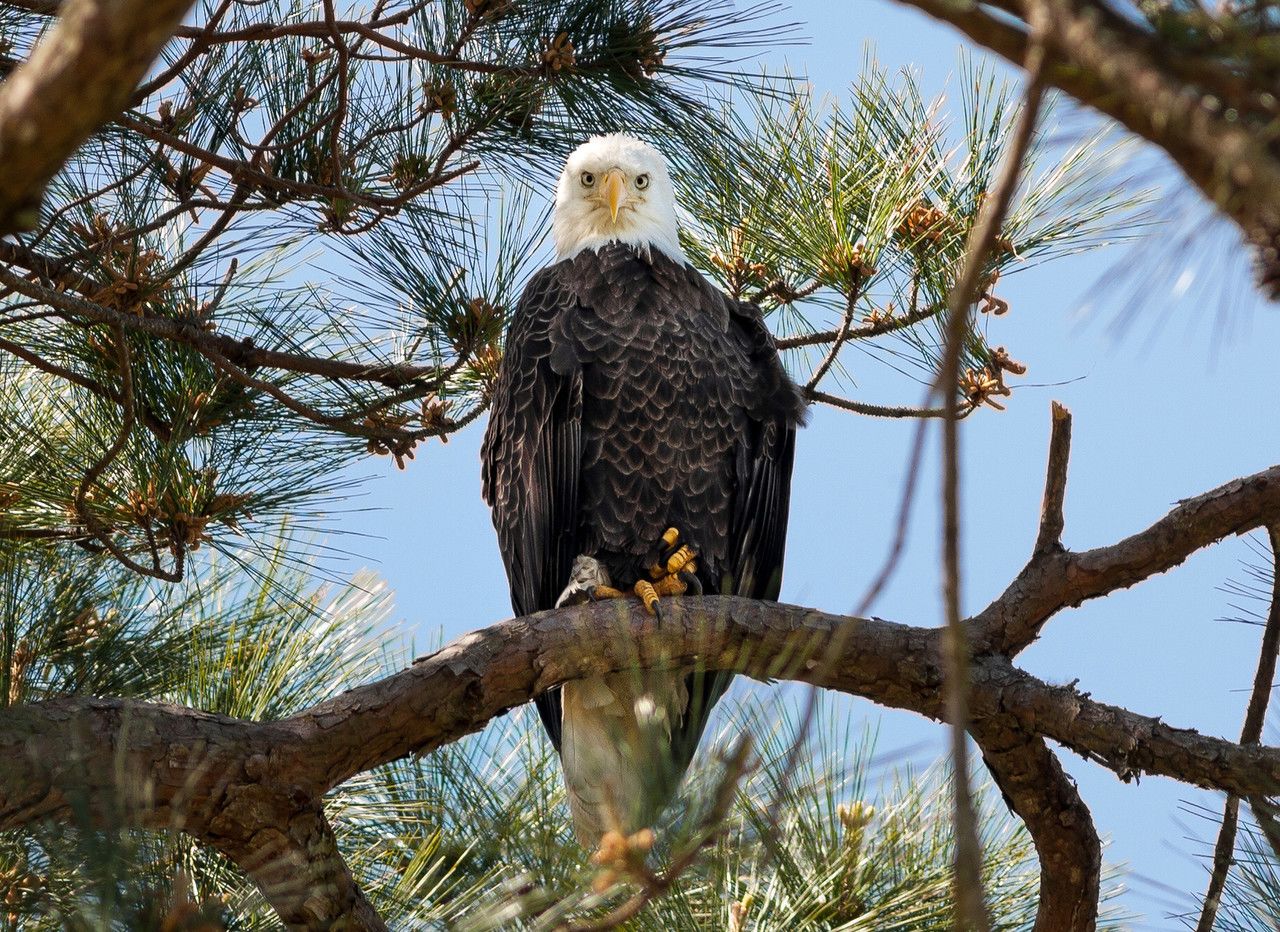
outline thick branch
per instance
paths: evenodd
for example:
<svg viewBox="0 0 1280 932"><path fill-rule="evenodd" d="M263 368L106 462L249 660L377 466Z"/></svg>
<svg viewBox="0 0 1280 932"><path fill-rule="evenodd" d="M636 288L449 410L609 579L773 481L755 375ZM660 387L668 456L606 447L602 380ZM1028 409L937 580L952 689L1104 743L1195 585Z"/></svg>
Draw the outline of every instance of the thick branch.
<svg viewBox="0 0 1280 932"><path fill-rule="evenodd" d="M67 818L71 814L65 788L86 780L99 789L114 785L114 768L103 766L113 753L124 753L124 770L147 772L151 779L126 783L127 801L145 815L137 824L157 828L174 823L173 800L186 798L180 826L192 831L206 825L210 813L194 803L226 789L215 786L237 762L260 756L257 777L288 780L307 795L318 795L358 773L410 754L428 751L482 727L489 720L563 680L641 666L684 665L701 659L710 667L736 670L760 678L788 678L851 693L936 718L941 716L938 632L874 619L854 619L797 607L726 597L674 600L660 624L629 603L587 605L514 619L468 635L390 678L352 690L281 723L251 723L167 705L122 700L66 699L6 710L0 717L0 747L23 763L0 774L0 828L10 828L40 817ZM1147 761L1140 768L1157 774L1173 771L1179 760L1204 754L1216 759L1187 766L1187 781L1256 793L1280 786L1280 750L1241 748L1223 740L1204 737L1095 702L1069 688L1048 685L997 658L986 658L976 667L974 688L983 717L1008 715L1091 755L1109 739ZM844 648L837 663L819 662L836 636ZM126 749L96 746L97 738L125 738Z"/></svg>
<svg viewBox="0 0 1280 932"><path fill-rule="evenodd" d="M258 881L283 917L296 927L341 921L359 929L380 927L336 855L318 806L325 793L360 772L455 740L559 682L628 669L701 665L767 679L791 679L856 695L940 720L945 713L942 631L739 598L671 599L659 621L629 600L595 603L514 619L467 635L392 677L349 691L281 722L253 723L172 706L123 700L65 699L0 711L0 829L13 829L42 818L71 822L84 812L114 824L184 831L228 854ZM1146 772L1252 799L1280 793L1280 749L1206 736L1094 700L1070 686L1048 685L990 650L1002 618L1013 628L1015 647L1027 631L1023 601L1037 618L1143 579L1227 534L1274 522L1280 513L1280 466L1184 502L1147 530L1115 545L1080 554L1037 556L1005 595L969 625L985 646L970 665L971 726L1008 797L1027 823L1051 871L1054 916L1071 916L1069 928L1086 928L1094 860L1088 817L1040 739L1049 738L1129 779ZM303 878L322 893L293 901L285 878ZM1051 810L1072 814L1067 823L1047 824Z"/></svg>
<svg viewBox="0 0 1280 932"><path fill-rule="evenodd" d="M293 930L340 929L344 932L386 932L387 926L356 884L341 853L320 802L282 799L260 786L250 785L238 788L233 804L253 821L236 825L235 839L224 839L215 845L253 879L287 927Z"/></svg>
<svg viewBox="0 0 1280 932"><path fill-rule="evenodd" d="M182 830L226 854L252 877L291 929L328 928L341 918L354 930L380 930L385 928L356 886L339 855L317 798L281 780L261 780L280 759L296 757L305 749L296 731L284 723L252 723L169 705L118 700L66 699L5 710L0 716L0 750L6 763L0 770L0 829L46 819L75 824L85 816L107 825L128 825L157 830Z"/></svg>
<svg viewBox="0 0 1280 932"><path fill-rule="evenodd" d="M64 699L0 712L0 753L22 765L0 771L0 828L13 828L39 817L69 818L69 790L81 776L100 792L113 786L119 772L133 774L122 790L147 828L175 824L198 834L226 794L225 781L245 778L250 758L253 780L284 784L312 799L364 770L456 740L560 681L640 667L682 666L698 662L764 679L790 679L861 696L937 719L942 717L940 632L876 619L849 618L800 607L728 597L672 599L660 623L630 601L589 604L513 619L465 636L392 677L344 693L289 719L271 723L251 723L171 706L122 700ZM1193 784L1253 795L1280 790L1280 748L1243 747L1097 702L1071 687L1049 685L998 657L983 657L973 664L974 721L997 720L1049 737L1129 777L1139 773L1163 774ZM833 642L842 646L836 659L829 656ZM174 800L186 806L177 818Z"/></svg>
<svg viewBox="0 0 1280 932"><path fill-rule="evenodd" d="M1008 715L1027 732L1045 736L1095 762L1108 767L1126 782L1145 774L1163 775L1199 787L1223 790L1248 797L1276 793L1264 788L1280 785L1280 749L1255 745L1246 746L1167 724L1160 720L1096 701L1073 686L1048 685L998 658L987 658L975 664L975 678L981 681L972 692L974 720Z"/></svg>
<svg viewBox="0 0 1280 932"><path fill-rule="evenodd" d="M35 227L44 188L75 150L100 126L117 115L127 103L132 92L192 4L190 0L69 0L61 5L59 23L37 47L29 60L14 71L0 88L0 235Z"/></svg>
<svg viewBox="0 0 1280 932"><path fill-rule="evenodd" d="M1090 813L1069 776L1041 738L985 722L974 729L974 736L983 750L983 758L1010 807L1025 823L1036 847L1040 868L1040 893L1035 932L1094 932L1098 913L1102 857L1100 841Z"/></svg>
<svg viewBox="0 0 1280 932"><path fill-rule="evenodd" d="M256 877L285 917L296 907L272 887L273 877L299 873L303 850L313 852L305 877L327 877L334 895L316 900L355 924L363 903L327 851L313 808L326 790L371 767L456 740L559 681L633 667L703 663L763 678L789 678L855 694L939 719L944 711L939 631L728 597L673 600L660 623L630 601L579 606L508 621L466 636L392 677L342 694L288 720L256 724L165 705L120 700L64 699L0 712L0 754L9 764L0 771L0 829L12 829L41 818L72 821L76 807L146 828L181 829L225 852ZM1251 797L1280 791L1280 749L1243 747L1095 702L1068 687L1053 687L993 656L973 664L972 714L976 729L1003 728L1043 734L1128 776L1150 772ZM251 856L271 844L294 865L275 874ZM304 839L289 847L294 830Z"/></svg>

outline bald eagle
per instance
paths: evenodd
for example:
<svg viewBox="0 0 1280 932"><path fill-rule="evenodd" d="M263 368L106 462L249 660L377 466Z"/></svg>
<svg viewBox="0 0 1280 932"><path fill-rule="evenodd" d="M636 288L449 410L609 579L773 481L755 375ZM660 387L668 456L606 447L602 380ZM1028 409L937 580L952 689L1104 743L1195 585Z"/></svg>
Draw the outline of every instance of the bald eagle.
<svg viewBox="0 0 1280 932"><path fill-rule="evenodd" d="M663 156L650 145L624 134L593 137L570 155L557 184L553 222L557 262L532 276L511 321L482 450L484 497L490 505L516 614L524 615L589 596L635 591L645 598L691 590L776 600L780 589L796 428L803 420L804 401L786 373L758 306L727 298L688 263L679 244L674 191ZM673 794L696 749L711 707L728 685L727 674L636 671L572 681L536 697L540 717L561 759L575 831L584 846L594 846L607 829L630 832L653 823Z"/></svg>

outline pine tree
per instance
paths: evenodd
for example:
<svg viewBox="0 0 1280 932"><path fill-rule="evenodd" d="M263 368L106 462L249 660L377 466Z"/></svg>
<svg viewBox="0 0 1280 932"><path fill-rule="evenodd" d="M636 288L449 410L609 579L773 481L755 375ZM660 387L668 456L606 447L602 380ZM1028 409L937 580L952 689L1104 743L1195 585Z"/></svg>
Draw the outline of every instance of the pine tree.
<svg viewBox="0 0 1280 932"><path fill-rule="evenodd" d="M654 0L452 0L356 7L222 0L201 5L121 111L76 153L44 192L28 229L0 242L0 707L91 696L151 699L255 721L275 720L400 667L409 655L386 631L386 595L371 578L316 587L317 515L346 492L350 463L378 454L407 469L417 450L482 418L502 350L502 331L546 230L546 196L563 155L588 134L622 129L651 139L670 155L687 215L684 242L693 262L731 294L763 303L808 399L869 416L934 417L940 411L911 404L940 364L945 305L975 217L991 187L1017 111L1010 94L982 69L969 69L953 125L907 75L895 81L867 61L846 105L824 106L788 77L757 78L730 60L743 47L779 39L776 10ZM936 777L870 790L857 743L842 739L794 780L779 779L788 735L761 734L755 774L725 784L725 762L708 761L692 782L692 810L715 818L674 827L660 857L706 831L707 851L633 927L808 928L949 928L951 839ZM384 920L399 928L550 927L565 917L598 917L618 902L626 872L597 870L569 840L554 761L524 718L418 759L397 761L344 783L324 803L350 871ZM1 839L0 886L9 925L25 928L277 928L270 904L234 864L183 834L180 812L165 833L141 833L85 789L73 826L37 820ZM975 297L985 321L1006 313L999 277L1094 245L1134 219L1140 204L1107 181L1105 142L1093 138L1067 150L1039 141ZM1027 836L987 807L987 878L1000 928L1030 928L1035 874ZM964 412L1003 405L1024 368L981 327L966 334L960 397ZM0 66L12 72L54 26L55 3L0 3ZM856 347L902 372L899 398L856 399L842 362ZM766 820L760 799L785 793L785 817Z"/></svg>

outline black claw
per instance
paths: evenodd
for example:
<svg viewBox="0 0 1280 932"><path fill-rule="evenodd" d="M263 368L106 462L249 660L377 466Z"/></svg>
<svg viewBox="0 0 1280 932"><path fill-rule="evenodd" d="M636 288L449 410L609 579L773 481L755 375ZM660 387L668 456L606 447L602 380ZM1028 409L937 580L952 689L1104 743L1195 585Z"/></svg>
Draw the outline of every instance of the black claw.
<svg viewBox="0 0 1280 932"><path fill-rule="evenodd" d="M700 596L704 594L702 583L695 573L683 569L678 575L681 580L687 585L688 589L687 594L693 596Z"/></svg>

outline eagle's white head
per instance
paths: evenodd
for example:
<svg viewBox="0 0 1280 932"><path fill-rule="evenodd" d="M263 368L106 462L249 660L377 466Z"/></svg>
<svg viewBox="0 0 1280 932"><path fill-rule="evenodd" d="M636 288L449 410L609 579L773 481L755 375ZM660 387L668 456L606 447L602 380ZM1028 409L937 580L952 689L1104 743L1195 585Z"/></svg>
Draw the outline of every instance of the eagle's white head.
<svg viewBox="0 0 1280 932"><path fill-rule="evenodd" d="M682 265L687 261L679 244L673 187L663 155L647 143L622 133L593 137L570 154L558 183L553 221L557 261L572 257L585 249L596 249L614 240L643 249L656 248Z"/></svg>

